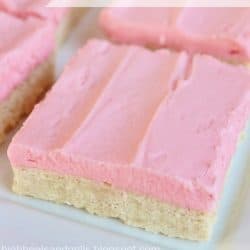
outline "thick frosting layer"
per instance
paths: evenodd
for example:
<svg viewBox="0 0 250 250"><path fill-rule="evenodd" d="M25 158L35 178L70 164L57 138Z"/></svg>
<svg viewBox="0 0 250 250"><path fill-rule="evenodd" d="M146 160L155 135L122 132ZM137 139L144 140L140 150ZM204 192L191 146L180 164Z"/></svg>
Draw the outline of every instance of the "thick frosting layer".
<svg viewBox="0 0 250 250"><path fill-rule="evenodd" d="M208 56L195 56L192 61L185 53L180 54L163 50L154 52L135 46L115 46L105 41L91 40L73 59L44 101L35 107L34 111L14 138L8 150L8 155L13 166L39 168L59 173L87 178L100 182L106 182L118 188L153 197L182 207L203 211L214 211L221 191L227 169L236 146L238 135L243 128L250 113L250 73L244 68L224 64Z"/></svg>
<svg viewBox="0 0 250 250"><path fill-rule="evenodd" d="M132 43L156 47L165 47L179 50L183 49L192 53L201 53L210 54L227 60L231 60L239 62L250 60L250 8L195 8L187 7L185 8L107 8L101 14L100 19L100 23L104 30L113 40L124 43Z"/></svg>
<svg viewBox="0 0 250 250"><path fill-rule="evenodd" d="M22 17L36 16L37 17L43 18L54 21L54 22L59 23L65 16L68 12L70 8L49 8L45 6L49 3L49 0L0 0L0 9Z"/></svg>
<svg viewBox="0 0 250 250"><path fill-rule="evenodd" d="M35 18L27 18L25 21L2 12L0 12L0 35L1 39L0 40L0 103L6 99L12 92L18 86L29 76L36 66L44 62L52 53L54 49L54 39L55 27Z"/></svg>

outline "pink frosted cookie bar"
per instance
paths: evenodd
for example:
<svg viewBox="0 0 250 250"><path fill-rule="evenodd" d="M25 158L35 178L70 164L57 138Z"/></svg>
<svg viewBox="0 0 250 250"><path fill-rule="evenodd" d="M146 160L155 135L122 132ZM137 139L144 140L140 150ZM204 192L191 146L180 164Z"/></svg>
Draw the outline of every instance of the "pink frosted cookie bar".
<svg viewBox="0 0 250 250"><path fill-rule="evenodd" d="M188 7L184 8L108 8L103 11L100 16L100 23L104 31L114 40L123 43L133 43L158 48L164 47L177 50L185 50L192 53L200 53L209 54L226 60L238 62L245 62L250 60L250 8L195 8Z"/></svg>
<svg viewBox="0 0 250 250"><path fill-rule="evenodd" d="M0 0L0 9L1 9L10 13L18 16L24 18L31 16L44 19L53 23L57 26L58 38L59 42L64 40L68 35L74 25L80 18L84 12L84 8L59 8L45 7L51 1L47 0Z"/></svg>
<svg viewBox="0 0 250 250"><path fill-rule="evenodd" d="M91 40L72 60L45 99L34 110L14 138L8 150L8 155L14 171L14 191L21 194L72 205L78 208L86 208L89 212L104 216L119 218L127 224L172 236L195 240L204 240L209 238L225 176L237 143L238 136L243 129L250 113L250 74L246 69L225 64L210 57L197 55L193 59L184 53L176 53L164 50L154 52L135 46L116 46L105 41Z"/></svg>
<svg viewBox="0 0 250 250"><path fill-rule="evenodd" d="M49 8L45 6L49 3L49 0L0 0L0 8L6 11L24 18L28 16L33 16L41 18L50 20L54 22L60 22L66 14L70 11L69 8Z"/></svg>
<svg viewBox="0 0 250 250"><path fill-rule="evenodd" d="M22 117L24 115L31 111L36 101L53 82L53 73L54 69L53 64L54 40L54 26L48 25L44 22L34 18L29 18L23 20L2 12L0 12L0 99L0 143L3 141L8 131L15 126Z"/></svg>

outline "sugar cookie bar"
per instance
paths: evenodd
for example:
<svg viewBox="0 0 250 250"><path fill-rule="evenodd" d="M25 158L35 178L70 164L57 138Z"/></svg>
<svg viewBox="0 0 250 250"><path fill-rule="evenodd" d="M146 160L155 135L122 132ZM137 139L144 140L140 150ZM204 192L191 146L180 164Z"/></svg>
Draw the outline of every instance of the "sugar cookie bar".
<svg viewBox="0 0 250 250"><path fill-rule="evenodd" d="M87 8L72 8L46 7L50 0L0 0L0 8L4 11L8 12L21 18L26 18L31 16L39 18L44 20L49 21L56 25L57 29L57 40L59 45L63 43L68 36L74 26L83 15Z"/></svg>
<svg viewBox="0 0 250 250"><path fill-rule="evenodd" d="M171 236L194 240L207 240L210 236L226 174L237 144L237 140L249 117L250 111L250 74L244 67L228 65L208 56L197 55L192 58L185 53L177 53L165 50L153 51L134 46L117 46L103 40L91 40L72 60L45 99L35 109L14 138L8 150L8 155L14 171L14 182L13 189L16 193L83 208L92 213L103 216L119 218L126 224Z"/></svg>
<svg viewBox="0 0 250 250"><path fill-rule="evenodd" d="M185 50L191 53L198 53L207 54L232 62L250 62L250 8L224 8L186 7L184 8L107 8L103 10L100 16L100 24L104 31L108 34L110 38L117 42L144 45L156 48L167 48L177 50Z"/></svg>
<svg viewBox="0 0 250 250"><path fill-rule="evenodd" d="M10 129L14 127L22 117L30 112L37 101L52 84L54 80L54 58L55 42L54 36L55 30L54 26L48 25L44 22L32 17L23 20L2 12L0 12L0 71L0 143L2 143Z"/></svg>

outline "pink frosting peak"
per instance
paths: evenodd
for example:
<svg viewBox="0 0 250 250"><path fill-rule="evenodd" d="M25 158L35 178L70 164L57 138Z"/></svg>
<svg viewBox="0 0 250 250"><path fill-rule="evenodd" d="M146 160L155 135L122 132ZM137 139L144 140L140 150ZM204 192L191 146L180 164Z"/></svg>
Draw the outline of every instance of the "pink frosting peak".
<svg viewBox="0 0 250 250"><path fill-rule="evenodd" d="M14 167L24 167L37 168L58 173L91 179L100 182L108 183L118 188L171 203L181 207L201 211L214 211L223 185L224 179L237 143L237 139L250 114L250 74L247 69L222 63L209 56L196 55L193 59L184 53L176 53L165 50L161 50L153 52L136 46L116 46L105 41L91 40L72 60L45 100L35 107L34 111L14 138L8 150L9 159Z"/></svg>
<svg viewBox="0 0 250 250"><path fill-rule="evenodd" d="M6 99L12 92L12 91L26 80L37 66L44 62L52 53L54 49L54 39L55 27L35 18L28 18L23 20L2 12L0 12L0 89L0 103Z"/></svg>
<svg viewBox="0 0 250 250"><path fill-rule="evenodd" d="M114 40L123 43L132 43L160 48L164 47L179 50L185 50L192 53L200 53L209 54L223 59L241 62L249 61L250 57L250 8L202 8L187 7L183 8L108 8L103 11L100 16L100 23L105 32Z"/></svg>

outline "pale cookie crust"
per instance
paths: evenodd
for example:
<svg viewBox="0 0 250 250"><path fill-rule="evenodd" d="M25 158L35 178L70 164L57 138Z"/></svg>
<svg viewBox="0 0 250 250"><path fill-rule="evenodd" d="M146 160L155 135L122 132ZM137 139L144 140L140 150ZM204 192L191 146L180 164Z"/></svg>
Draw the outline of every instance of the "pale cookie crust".
<svg viewBox="0 0 250 250"><path fill-rule="evenodd" d="M22 118L30 113L37 102L50 87L54 81L54 57L49 57L43 64L39 65L23 83L13 91L13 93L4 101L0 105L0 143L2 143L10 130L15 127Z"/></svg>
<svg viewBox="0 0 250 250"><path fill-rule="evenodd" d="M79 8L74 7L76 8L72 8L66 16L63 21L59 26L57 30L57 35L56 33L57 39L56 37L57 43L57 47L59 48L67 39L69 35L74 28L74 27L83 16L85 12L86 12L88 8L83 8L77 7Z"/></svg>
<svg viewBox="0 0 250 250"><path fill-rule="evenodd" d="M69 176L60 176L56 174L42 170L27 168L13 168L14 174L14 178L13 191L22 195L26 195L50 201L71 205L77 208L82 208L87 210L88 212L106 217L110 217L117 218L129 225L142 228L152 232L161 233L168 236L200 241L208 239L210 235L215 216L214 214L204 213L181 208L150 198L119 190L107 184L99 183L82 178L77 178Z"/></svg>

